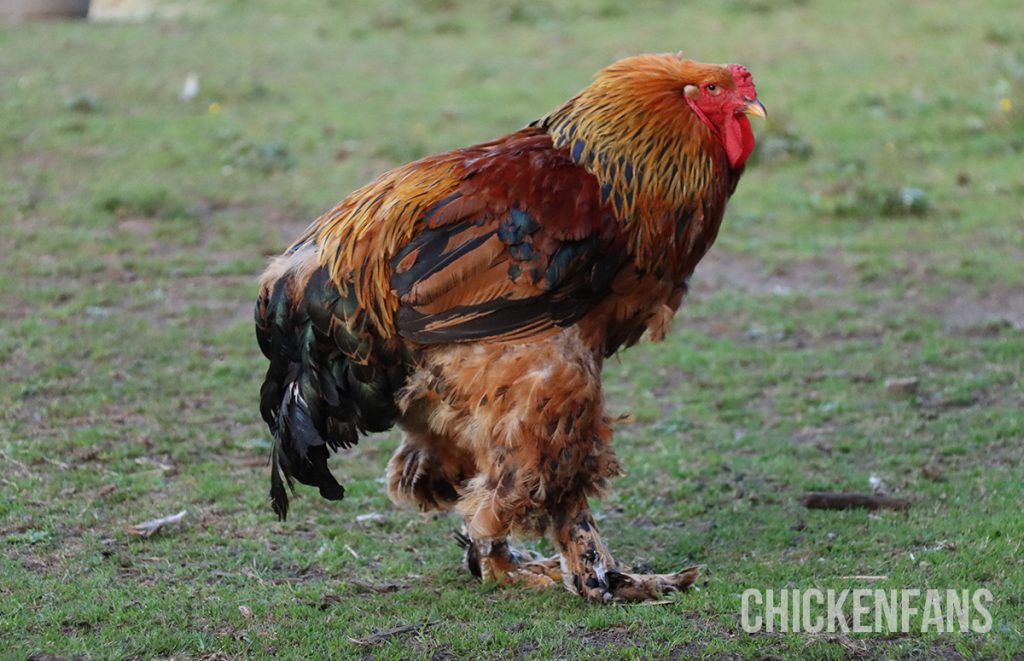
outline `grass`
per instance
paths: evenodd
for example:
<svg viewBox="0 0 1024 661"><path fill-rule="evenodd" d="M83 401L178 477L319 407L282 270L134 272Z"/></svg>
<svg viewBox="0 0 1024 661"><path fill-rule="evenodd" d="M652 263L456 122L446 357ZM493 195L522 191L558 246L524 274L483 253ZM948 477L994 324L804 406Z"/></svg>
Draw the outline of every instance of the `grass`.
<svg viewBox="0 0 1024 661"><path fill-rule="evenodd" d="M1024 18L1014 2L864 4L831 0L599 3L440 0L364 5L337 0L209 3L196 13L132 24L45 23L0 27L0 411L0 656L131 657L619 658L624 657L1019 657L1024 655L1024 518L1024 405L1024 183ZM268 437L255 408L263 368L249 322L256 274L310 219L384 168L430 152L483 140L521 126L573 94L601 66L626 53L681 49L703 60L744 62L753 72L772 119L755 128L762 146L731 204L724 228L667 343L630 349L606 371L609 408L636 414L615 441L629 473L596 511L620 558L661 571L700 561L709 567L700 588L660 606L593 606L565 593L482 587L460 568L452 519L393 509L378 481L396 436L368 439L335 463L349 496L337 505L304 490L287 524L275 523L266 502ZM989 634L747 634L740 628L740 593L749 588L988 588L994 596ZM797 504L805 489L866 490L873 474L914 503L909 512L817 512ZM126 526L185 509L185 520L146 540L126 534ZM369 646L351 642L396 626L429 624ZM884 383L895 376L919 379L915 395L890 395ZM183 103L177 94L188 72L199 74L199 96ZM871 585L845 576L887 575Z"/></svg>

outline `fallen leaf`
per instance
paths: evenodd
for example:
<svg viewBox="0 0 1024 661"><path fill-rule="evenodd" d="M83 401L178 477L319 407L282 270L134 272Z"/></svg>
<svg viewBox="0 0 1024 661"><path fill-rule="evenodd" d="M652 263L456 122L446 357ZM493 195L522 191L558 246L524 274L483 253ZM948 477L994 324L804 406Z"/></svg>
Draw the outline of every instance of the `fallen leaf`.
<svg viewBox="0 0 1024 661"><path fill-rule="evenodd" d="M130 527L126 529L127 533L148 538L152 536L164 526L171 523L175 523L181 521L187 513L186 509L175 514L147 521Z"/></svg>
<svg viewBox="0 0 1024 661"><path fill-rule="evenodd" d="M72 452L72 455L81 463L93 461L100 455L100 449L95 447L86 447L84 448L80 448Z"/></svg>
<svg viewBox="0 0 1024 661"><path fill-rule="evenodd" d="M96 490L95 495L100 498L105 497L111 494L117 490L117 486L112 484L108 484L103 486Z"/></svg>
<svg viewBox="0 0 1024 661"><path fill-rule="evenodd" d="M888 580L888 575L849 575L847 576L839 576L838 579L849 580L858 580L872 582Z"/></svg>
<svg viewBox="0 0 1024 661"><path fill-rule="evenodd" d="M900 378L891 378L886 380L884 385L885 391L891 395L908 396L916 394L919 388L919 380L915 377L902 377Z"/></svg>
<svg viewBox="0 0 1024 661"><path fill-rule="evenodd" d="M170 460L163 458L140 457L135 459L135 464L146 466L152 466L164 472L172 473L176 472L177 468Z"/></svg>
<svg viewBox="0 0 1024 661"><path fill-rule="evenodd" d="M359 592L381 594L395 592L404 588L405 586L398 583L390 583L376 584L356 579L349 581Z"/></svg>
<svg viewBox="0 0 1024 661"><path fill-rule="evenodd" d="M198 95L199 91L199 79L197 74L190 72L186 77L182 88L179 94L179 99L185 102L190 101Z"/></svg>
<svg viewBox="0 0 1024 661"><path fill-rule="evenodd" d="M833 492L805 492L800 500L801 504L808 509L843 510L858 508L873 510L881 509L904 510L910 508L910 501L904 498L857 493Z"/></svg>
<svg viewBox="0 0 1024 661"><path fill-rule="evenodd" d="M936 482L943 481L943 470L941 465L936 462L930 462L922 467L922 474L928 479Z"/></svg>
<svg viewBox="0 0 1024 661"><path fill-rule="evenodd" d="M434 621L421 624L417 624L403 625L380 631L360 639L348 638L351 642L358 645L371 646L383 642L389 638L398 635L418 631L425 628L437 625L441 621Z"/></svg>
<svg viewBox="0 0 1024 661"><path fill-rule="evenodd" d="M239 605L238 609L240 613L244 618L249 619L253 618L253 611L249 606L245 605Z"/></svg>

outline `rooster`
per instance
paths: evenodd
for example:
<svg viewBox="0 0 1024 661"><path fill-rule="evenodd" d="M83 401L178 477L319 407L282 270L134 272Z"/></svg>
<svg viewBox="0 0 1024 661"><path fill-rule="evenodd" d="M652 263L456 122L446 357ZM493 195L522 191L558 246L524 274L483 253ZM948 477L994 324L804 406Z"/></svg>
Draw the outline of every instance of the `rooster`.
<svg viewBox="0 0 1024 661"><path fill-rule="evenodd" d="M315 221L263 274L255 313L258 342L270 364L261 391L261 413L275 439L271 462L271 506L281 519L286 518L292 481L316 487L325 499L340 500L345 491L328 469L329 451L352 446L365 434L400 426L404 438L387 465L387 487L391 500L429 510L455 510L464 517L465 562L476 576L503 584L558 585L595 601L641 601L689 586L698 575L695 567L662 576L630 573L611 555L596 526L587 497L603 495L622 468L612 449L612 420L604 409L601 380L603 360L646 335L657 341L666 335L696 265L716 238L725 208L755 144L747 115L766 116L749 72L742 65L706 65L674 54L632 56L608 66L578 95L527 127L495 140L426 157L382 174ZM514 549L508 537L549 535L560 554L547 559Z"/></svg>

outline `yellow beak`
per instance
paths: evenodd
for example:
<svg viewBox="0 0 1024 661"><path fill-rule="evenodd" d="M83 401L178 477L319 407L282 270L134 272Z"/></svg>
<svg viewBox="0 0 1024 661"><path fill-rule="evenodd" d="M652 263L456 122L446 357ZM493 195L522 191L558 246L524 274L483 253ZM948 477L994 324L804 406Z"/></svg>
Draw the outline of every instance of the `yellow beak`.
<svg viewBox="0 0 1024 661"><path fill-rule="evenodd" d="M757 98L750 102L744 109L744 113L755 116L765 120L767 116L767 112L764 106Z"/></svg>

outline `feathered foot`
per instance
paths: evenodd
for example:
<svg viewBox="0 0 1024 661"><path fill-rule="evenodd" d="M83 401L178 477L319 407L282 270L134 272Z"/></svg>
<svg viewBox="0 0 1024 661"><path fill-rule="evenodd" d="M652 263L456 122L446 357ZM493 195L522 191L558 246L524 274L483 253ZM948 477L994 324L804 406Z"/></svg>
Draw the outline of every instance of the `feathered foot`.
<svg viewBox="0 0 1024 661"><path fill-rule="evenodd" d="M566 587L570 590L593 601L637 602L658 600L668 593L684 590L694 583L700 572L699 567L693 565L673 574L630 574L612 557L600 535L585 499L581 498L578 502L564 510L561 522L555 531L556 538L562 550L563 566Z"/></svg>
<svg viewBox="0 0 1024 661"><path fill-rule="evenodd" d="M465 550L465 563L471 574L484 581L494 581L502 585L521 585L526 587L541 588L556 586L562 583L561 560L559 555L546 558L527 550L521 550L511 547L507 540L475 541L463 532L455 532L455 539Z"/></svg>
<svg viewBox="0 0 1024 661"><path fill-rule="evenodd" d="M607 573L608 590L614 601L633 602L656 600L669 593L679 591L684 591L692 585L700 575L700 566L691 566L671 574L635 574L613 571Z"/></svg>

